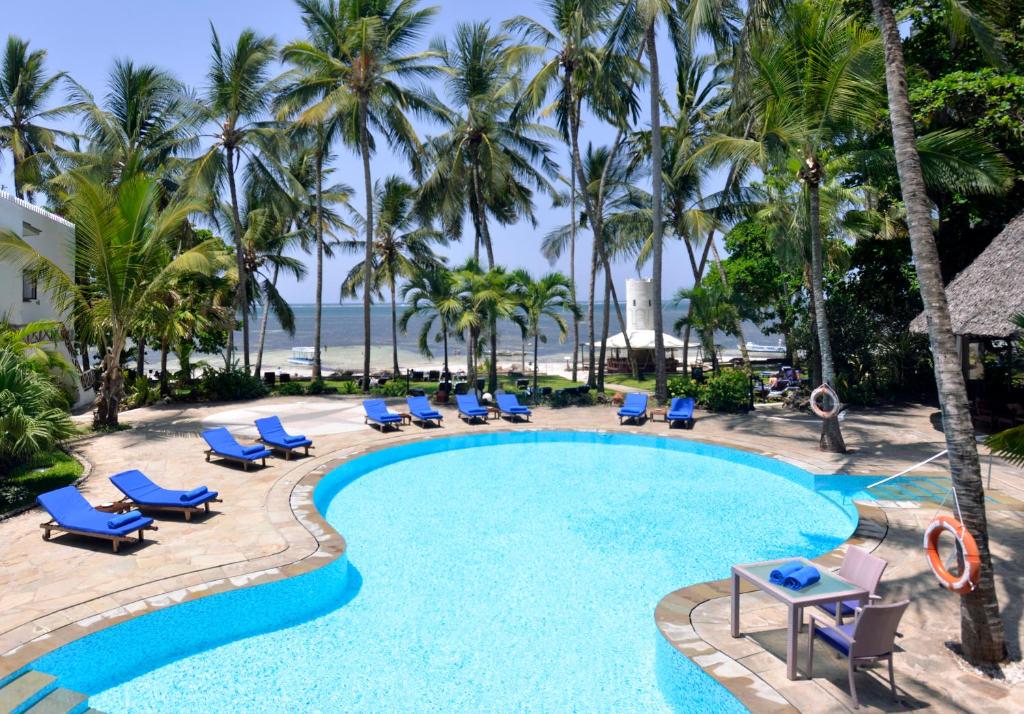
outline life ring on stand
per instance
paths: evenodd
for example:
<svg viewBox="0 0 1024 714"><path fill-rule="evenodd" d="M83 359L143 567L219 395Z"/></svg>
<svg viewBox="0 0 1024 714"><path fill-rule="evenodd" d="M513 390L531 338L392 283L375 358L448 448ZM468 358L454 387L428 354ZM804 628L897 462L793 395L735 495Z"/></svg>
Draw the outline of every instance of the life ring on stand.
<svg viewBox="0 0 1024 714"><path fill-rule="evenodd" d="M823 419L828 419L837 416L840 411L840 404L838 395L828 384L823 384L811 392L810 399L810 408L816 415ZM819 398L826 396L831 400L831 407L826 411L819 403Z"/></svg>
<svg viewBox="0 0 1024 714"><path fill-rule="evenodd" d="M924 544L931 568L943 587L961 595L972 592L977 586L980 578L981 559L977 545L972 535L961 523L951 516L940 515L929 524L924 535ZM939 536L945 531L951 533L956 539L963 556L963 572L958 576L950 572L943 562L938 550Z"/></svg>

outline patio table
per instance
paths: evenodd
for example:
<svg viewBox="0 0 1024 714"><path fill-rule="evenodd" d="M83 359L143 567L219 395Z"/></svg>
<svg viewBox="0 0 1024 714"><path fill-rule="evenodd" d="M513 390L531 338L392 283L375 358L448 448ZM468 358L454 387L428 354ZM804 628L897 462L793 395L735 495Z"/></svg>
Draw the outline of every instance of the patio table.
<svg viewBox="0 0 1024 714"><path fill-rule="evenodd" d="M845 600L856 600L865 605L869 598L869 592L847 581L804 558L785 558L757 563L736 565L732 566L731 635L735 638L740 637L740 615L739 610L740 578L745 580L787 606L788 610L787 651L787 676L791 681L797 678L797 637L802 624L804 608L830 603L839 603ZM816 568L822 576L818 582L800 590L793 590L770 582L770 572L780 565L795 561Z"/></svg>

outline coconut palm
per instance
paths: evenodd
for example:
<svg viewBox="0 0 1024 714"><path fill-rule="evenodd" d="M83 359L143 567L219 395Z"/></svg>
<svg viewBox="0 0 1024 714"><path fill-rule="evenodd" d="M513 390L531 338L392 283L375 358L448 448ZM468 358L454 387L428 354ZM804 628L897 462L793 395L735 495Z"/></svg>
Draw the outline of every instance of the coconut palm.
<svg viewBox="0 0 1024 714"><path fill-rule="evenodd" d="M0 467L6 467L26 460L74 434L76 430L67 413L67 397L52 376L40 371L26 355L12 345L5 343L5 335L0 331Z"/></svg>
<svg viewBox="0 0 1024 714"><path fill-rule="evenodd" d="M433 358L429 343L431 331L438 325L437 340L443 343L443 376L446 380L450 375L448 356L448 345L453 326L457 323L462 304L458 291L458 285L455 274L446 268L439 266L433 266L415 272L403 286L402 299L407 306L400 319L399 327L403 333L407 332L410 321L415 318L423 320L418 337L418 347L421 353L428 358Z"/></svg>
<svg viewBox="0 0 1024 714"><path fill-rule="evenodd" d="M714 341L716 331L736 336L736 325L739 321L739 312L732 298L731 293L715 275L713 279L704 281L700 285L690 289L681 289L674 295L674 303L677 307L687 300L689 304L688 312L676 320L673 329L678 335L686 327L691 327L697 331L705 354L711 356L712 369L717 372L718 368L717 352Z"/></svg>
<svg viewBox="0 0 1024 714"><path fill-rule="evenodd" d="M397 291L399 280L412 278L418 271L440 268L444 261L433 252L432 244L444 242L442 234L431 226L420 221L414 210L416 189L401 177L389 176L382 183L378 181L375 194L376 232L374 244L374 259L370 270L374 280L374 290L378 295L386 288L389 294L391 309L393 372L395 379L399 376L397 337L398 332ZM364 278L367 268L361 260L352 267L341 287L342 296L354 296L364 284ZM352 250L363 250L363 241L352 240L341 244Z"/></svg>
<svg viewBox="0 0 1024 714"><path fill-rule="evenodd" d="M431 171L423 182L420 202L426 212L440 217L446 233L456 237L461 235L463 219L467 210L474 229L474 258L479 260L481 249L486 251L488 268L496 266L488 221L492 217L502 224L510 224L524 217L534 222L533 197L535 191L551 193L548 178L557 172L545 140L557 135L548 127L528 121L524 115L515 111L518 98L519 48L509 35L493 32L487 23L459 23L450 42L444 39L436 40L431 46L439 56L451 107L440 111L444 131L430 142Z"/></svg>
<svg viewBox="0 0 1024 714"><path fill-rule="evenodd" d="M472 300L478 304L486 317L486 324L489 347L488 374L488 389L492 394L497 390L498 322L502 320L509 320L520 326L521 330L525 327L518 310L520 306L520 285L515 274L500 266L495 266L485 273L478 292L472 296Z"/></svg>
<svg viewBox="0 0 1024 714"><path fill-rule="evenodd" d="M430 77L434 71L432 52L408 53L436 12L437 8L418 8L417 0L297 0L310 39L289 43L287 59L302 70L308 100L304 121L313 123L337 120L343 128L343 139L347 145L357 149L362 159L365 199L365 239L363 295L364 319L364 375L370 372L372 275L374 227L374 197L371 158L376 149L375 135L384 137L388 144L408 158L417 170L420 164L422 148L408 116L408 112L431 113L434 109L431 102L418 92L406 87L402 83ZM369 390L369 381L364 379L364 389Z"/></svg>
<svg viewBox="0 0 1024 714"><path fill-rule="evenodd" d="M231 233L236 237L244 234L237 178L241 165L246 158L252 161L261 141L269 132L266 119L275 87L270 75L276 56L276 43L272 37L261 35L250 29L242 30L232 47L224 47L215 29L211 25L211 55L205 95L201 105L206 121L216 127L209 149L195 161L191 169L194 184L211 190L213 207L218 206L217 193L226 182L229 195ZM249 298L244 259L244 245L235 244L235 259L238 278L236 290L236 309L241 312L244 369L248 374L250 333L247 306ZM234 347L233 331L229 334L228 353L229 364Z"/></svg>
<svg viewBox="0 0 1024 714"><path fill-rule="evenodd" d="M950 317L932 225L932 214L916 142L913 115L907 91L907 74L898 25L889 0L871 0L885 48L885 76L896 161L916 270L924 305L947 446L950 470L965 526L977 541L982 561L979 587L961 598L961 638L964 654L972 662L997 663L1006 656L1006 643L994 581L980 466L968 404L967 393Z"/></svg>
<svg viewBox="0 0 1024 714"><path fill-rule="evenodd" d="M526 271L519 270L514 273L514 279L518 286L519 307L523 314L527 338L533 339L533 384L532 395L538 395L538 343L548 338L541 332L541 321L546 318L554 322L559 331L559 340L564 342L568 334L568 325L563 314L567 312L574 318L580 312L573 299L571 281L565 275L556 272L546 274L535 280Z"/></svg>
<svg viewBox="0 0 1024 714"><path fill-rule="evenodd" d="M202 207L194 201L166 201L154 180L138 176L112 187L89 176L77 176L69 202L67 218L76 224L75 238L66 248L73 258L77 278L69 275L56 263L38 253L14 232L0 232L0 260L7 260L36 276L61 313L88 329L90 338L104 350L95 419L99 426L115 426L118 422L118 407L125 395L120 362L129 336L134 333L154 301L164 294L171 279L188 272L210 274L220 266L217 241L211 239L175 256L169 250L170 239L183 228L188 215Z"/></svg>
<svg viewBox="0 0 1024 714"><path fill-rule="evenodd" d="M63 71L47 76L45 64L47 54L45 50L30 51L28 42L12 35L7 40L3 57L0 61L0 150L7 150L11 152L15 194L20 198L25 198L25 185L34 183L35 179L26 162L34 156L54 151L57 139L64 133L44 125L76 111L77 107L74 103L48 108L48 103L59 82L67 77Z"/></svg>

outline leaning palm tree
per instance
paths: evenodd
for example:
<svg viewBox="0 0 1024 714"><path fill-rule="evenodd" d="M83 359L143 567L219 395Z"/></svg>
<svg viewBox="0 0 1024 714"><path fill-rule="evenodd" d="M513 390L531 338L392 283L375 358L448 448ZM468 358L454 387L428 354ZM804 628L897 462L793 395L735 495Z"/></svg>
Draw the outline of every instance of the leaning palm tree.
<svg viewBox="0 0 1024 714"><path fill-rule="evenodd" d="M208 84L202 106L206 120L216 127L209 149L195 161L192 170L193 182L211 191L211 206L219 205L215 195L226 182L230 200L232 233L236 237L244 234L237 179L240 166L246 157L253 159L253 151L268 132L265 119L275 89L269 74L276 59L276 43L272 37L260 35L250 28L241 32L233 46L224 48L215 29L211 27L211 57L207 80ZM247 309L248 299L244 259L244 245L235 244L235 258L238 277L236 292L236 309L241 312L244 369L248 374L250 333ZM229 363L233 350L233 330L229 335L228 355Z"/></svg>
<svg viewBox="0 0 1024 714"><path fill-rule="evenodd" d="M34 156L54 150L57 138L64 132L44 125L78 110L75 103L47 108L51 95L61 80L66 78L65 72L60 72L47 76L45 65L46 50L30 51L28 42L12 35L8 37L0 67L0 150L11 151L15 193L20 199L25 197L24 184L34 182L26 169L26 162Z"/></svg>
<svg viewBox="0 0 1024 714"><path fill-rule="evenodd" d="M168 250L169 239L182 229L189 214L202 208L194 201L166 201L154 180L137 176L113 187L86 176L77 176L69 202L67 218L76 224L75 238L66 248L73 258L77 278L65 272L57 263L42 255L11 231L0 232L0 260L7 260L36 276L63 315L88 329L91 338L104 349L95 418L98 426L117 426L119 405L125 394L120 364L127 341L152 305L167 289L171 279L184 273L210 274L220 267L218 241L212 239L175 256Z"/></svg>
<svg viewBox="0 0 1024 714"><path fill-rule="evenodd" d="M448 356L449 337L457 320L462 304L458 292L458 283L454 274L446 268L437 266L419 270L407 281L402 290L402 300L407 306L400 319L399 328L403 333L407 332L410 322L414 319L422 320L418 341L419 352L429 359L433 357L429 344L431 331L438 325L437 341L441 341L443 346L443 378L447 380L450 376Z"/></svg>
<svg viewBox="0 0 1024 714"><path fill-rule="evenodd" d="M950 317L932 225L932 213L916 142L913 115L907 88L907 74L898 25L889 0L871 0L885 47L885 76L896 161L916 271L924 305L952 477L965 525L975 538L982 558L980 583L977 589L961 598L961 637L964 654L969 661L987 663L1000 661L1006 656L1006 643L994 581L980 466L968 404L967 393Z"/></svg>
<svg viewBox="0 0 1024 714"><path fill-rule="evenodd" d="M337 119L343 128L343 142L357 150L362 160L365 198L365 240L363 293L364 321L364 375L370 372L372 275L374 230L374 199L371 158L376 149L375 133L412 162L415 171L420 167L422 147L408 116L409 112L432 113L433 104L418 92L403 86L403 82L430 77L434 72L432 52L407 53L436 12L437 8L417 8L417 0L297 0L310 39L289 43L287 57L289 62L301 68L309 100L303 121L313 124ZM364 379L364 389L369 390L369 381Z"/></svg>
<svg viewBox="0 0 1024 714"><path fill-rule="evenodd" d="M432 243L443 243L443 235L431 226L420 221L414 210L416 189L401 177L389 175L382 184L378 183L375 197L376 231L374 246L374 260L370 270L374 278L374 290L379 294L385 287L389 292L391 310L393 373L395 378L399 377L398 344L397 288L400 280L412 278L417 272L441 267L444 261L433 252ZM363 279L368 268L361 261L352 267L341 287L341 296L355 296L364 284ZM362 241L343 241L342 246L354 250L364 249Z"/></svg>
<svg viewBox="0 0 1024 714"><path fill-rule="evenodd" d="M513 274L513 278L518 285L519 307L523 314L527 337L533 339L533 388L531 392L535 399L538 392L538 356L539 342L547 339L541 330L541 323L545 318L554 322L559 331L559 340L564 342L568 334L568 326L563 313L568 312L573 318L580 312L573 299L571 282L565 275L556 272L543 275L538 279L534 279L526 271L520 270Z"/></svg>

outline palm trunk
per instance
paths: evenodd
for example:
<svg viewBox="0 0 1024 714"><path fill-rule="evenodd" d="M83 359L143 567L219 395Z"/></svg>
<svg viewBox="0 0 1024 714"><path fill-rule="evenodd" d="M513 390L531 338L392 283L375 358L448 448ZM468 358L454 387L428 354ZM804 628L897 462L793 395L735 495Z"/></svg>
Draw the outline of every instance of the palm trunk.
<svg viewBox="0 0 1024 714"><path fill-rule="evenodd" d="M662 255L663 251L662 188L662 161L663 157L660 121L660 93L659 70L655 36L655 26L653 20L646 30L646 40L650 74L651 149L652 173L652 216L653 220L652 247L652 275L655 347L655 398L660 402L665 401L667 394L667 384L662 305Z"/></svg>
<svg viewBox="0 0 1024 714"><path fill-rule="evenodd" d="M535 404L539 400L538 387L538 355L539 333L539 328L535 327L534 331L533 350L533 382L532 397Z"/></svg>
<svg viewBox="0 0 1024 714"><path fill-rule="evenodd" d="M119 405L124 396L123 374L120 367L120 357L124 349L125 337L115 333L111 346L101 362L102 372L97 397L94 424L98 427L116 427L119 422Z"/></svg>
<svg viewBox="0 0 1024 714"><path fill-rule="evenodd" d="M569 280L572 299L572 306L575 307L577 298L575 271L575 259L577 228L577 217L576 194L577 178L575 168L571 168L570 173L570 230L569 253ZM566 96L570 98L567 104L571 113L569 119L572 136L570 150L570 160L573 167L578 165L580 158L578 154L579 110L578 104L573 97L571 77L571 72L567 72L565 81L566 87ZM579 315L574 310L573 317L573 353L571 369L571 380L577 383L578 375L579 331Z"/></svg>
<svg viewBox="0 0 1024 714"><path fill-rule="evenodd" d="M263 353L264 355L265 341L269 316L269 307L270 299L268 294L264 300L262 308L263 312L260 323L258 348L254 371L257 377L261 376ZM275 287L278 277L279 271L279 267L275 265L272 277L271 282Z"/></svg>
<svg viewBox="0 0 1024 714"><path fill-rule="evenodd" d="M243 232L238 201L235 177L235 148L229 145L226 149L227 173L231 201L233 226L236 242L236 265L238 276L238 283L235 296L236 308L241 312L243 343L243 364L245 372L249 374L249 330L246 269L244 257ZM229 363L233 346L233 336L229 340Z"/></svg>
<svg viewBox="0 0 1024 714"><path fill-rule="evenodd" d="M488 269L493 269L495 265L494 254L487 223L486 206L478 174L476 170L473 171L474 192L476 196L477 210L479 213L479 229L480 239L486 251L488 262ZM479 252L477 249L477 257Z"/></svg>
<svg viewBox="0 0 1024 714"><path fill-rule="evenodd" d="M442 317L442 333L444 357L444 373L442 377L442 381L446 381L450 378L450 374L448 354L448 335L447 326Z"/></svg>
<svg viewBox="0 0 1024 714"><path fill-rule="evenodd" d="M167 396L169 392L169 377L167 367L169 348L169 341L165 336L161 343L160 376L160 392L161 396Z"/></svg>
<svg viewBox="0 0 1024 714"><path fill-rule="evenodd" d="M318 125L317 136L318 143L315 164L315 190L316 194L315 221L316 263L316 285L314 327L314 361L312 373L312 380L320 380L322 376L322 358L321 354L322 326L323 278L323 263L324 255L322 209L323 153L323 144L322 129ZM260 356L262 356L263 340L263 334L261 334ZM263 329L265 328L266 316L265 312Z"/></svg>
<svg viewBox="0 0 1024 714"><path fill-rule="evenodd" d="M597 387L599 392L604 390L606 370L606 344L608 339L610 320L611 284L612 280L610 271L605 267L604 301L605 307L602 318L602 335L599 362Z"/></svg>
<svg viewBox="0 0 1024 714"><path fill-rule="evenodd" d="M836 385L823 288L823 260L822 239L820 229L820 199L819 190L820 170L815 159L807 159L815 164L810 168L812 175L807 181L811 251L812 255L811 268L811 291L815 314L815 323L821 360L822 383L836 390ZM837 415L823 420L820 441L820 449L835 453L845 453L846 449Z"/></svg>
<svg viewBox="0 0 1024 714"><path fill-rule="evenodd" d="M595 337L595 313L596 282L598 267L598 244L595 230L595 239L592 247L591 264L588 291L588 309L587 313L589 342L588 357L587 385L596 385L595 362L596 358Z"/></svg>
<svg viewBox="0 0 1024 714"><path fill-rule="evenodd" d="M137 358L136 373L136 379L143 378L145 377L145 356L146 342L144 337L138 337L136 343Z"/></svg>
<svg viewBox="0 0 1024 714"><path fill-rule="evenodd" d="M490 333L489 337L490 357L490 362L488 366L488 390L493 394L497 389L497 342L496 319L491 316L489 327Z"/></svg>
<svg viewBox="0 0 1024 714"><path fill-rule="evenodd" d="M399 370L397 340L397 308L396 285L394 277L390 281L391 312L393 359L393 374L396 380L399 376Z"/></svg>
<svg viewBox="0 0 1024 714"><path fill-rule="evenodd" d="M1000 615L989 545L983 486L964 380L957 354L934 236L931 227L930 205L924 186L906 83L906 72L898 28L890 4L885 0L872 0L882 33L886 56L886 81L896 157L915 265L924 304L947 445L950 470L965 525L974 537L981 555L981 576L978 588L961 598L961 637L964 656L973 663L999 662L1006 657L1005 635Z"/></svg>
<svg viewBox="0 0 1024 714"><path fill-rule="evenodd" d="M366 226L365 241L363 303L364 352L363 369L363 392L369 394L370 384L371 356L371 306L373 243L373 190L370 165L369 144L367 121L367 100L361 97L359 107L359 121L360 147L362 156L366 210L365 220Z"/></svg>

